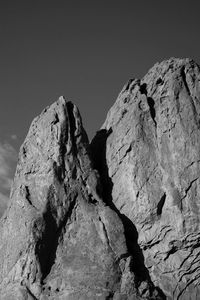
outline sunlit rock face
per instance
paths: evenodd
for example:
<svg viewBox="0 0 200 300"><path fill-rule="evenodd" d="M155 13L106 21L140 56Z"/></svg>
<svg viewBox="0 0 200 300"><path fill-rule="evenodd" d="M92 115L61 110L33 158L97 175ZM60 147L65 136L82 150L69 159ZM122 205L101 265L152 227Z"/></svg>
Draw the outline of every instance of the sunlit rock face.
<svg viewBox="0 0 200 300"><path fill-rule="evenodd" d="M93 140L91 146L96 165L107 187L106 195L110 195L110 200L118 211L127 217L137 229L139 246L144 256L144 263L155 286L159 287L168 299L199 299L200 291L200 249L199 245L200 239L199 227L200 223L200 68L194 61L187 59L171 59L161 63L157 63L142 80L130 80L123 89L115 103L108 113L106 120L101 129Z"/></svg>
<svg viewBox="0 0 200 300"><path fill-rule="evenodd" d="M62 98L47 108L33 121L27 136L20 150L18 163L11 193L10 205L0 222L0 300L26 300L34 299L43 300L50 299L54 300L105 299L162 299L162 294L159 289L155 288L142 261L140 250L137 243L137 239L133 236L133 244L136 250L135 254L130 251L123 222L118 211L111 208L106 203L102 196L102 188L98 172L93 167L88 150L89 145L87 136L83 128L80 115L76 106ZM135 265L140 267L135 271Z"/></svg>
<svg viewBox="0 0 200 300"><path fill-rule="evenodd" d="M198 300L200 293L200 264L199 260L200 246L200 211L200 69L196 63L188 59L170 59L154 66L142 80L133 79L129 81L108 113L106 120L90 144L83 126L79 112L75 105L61 97L33 120L27 136L20 150L17 167L8 208L0 221L0 300L109 300L160 299Z"/></svg>

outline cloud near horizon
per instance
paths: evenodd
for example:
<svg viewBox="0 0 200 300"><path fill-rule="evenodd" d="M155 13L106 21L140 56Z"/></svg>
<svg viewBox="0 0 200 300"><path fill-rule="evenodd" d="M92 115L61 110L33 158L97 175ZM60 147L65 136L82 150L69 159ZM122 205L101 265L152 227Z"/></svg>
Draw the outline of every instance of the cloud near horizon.
<svg viewBox="0 0 200 300"><path fill-rule="evenodd" d="M7 206L9 199L10 189L12 184L18 156L17 152L11 144L7 142L4 143L0 143L0 218Z"/></svg>

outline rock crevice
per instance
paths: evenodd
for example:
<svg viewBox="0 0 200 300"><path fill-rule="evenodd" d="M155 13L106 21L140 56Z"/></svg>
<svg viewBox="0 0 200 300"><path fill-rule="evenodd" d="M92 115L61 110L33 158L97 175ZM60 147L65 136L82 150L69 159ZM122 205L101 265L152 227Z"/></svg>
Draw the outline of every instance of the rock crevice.
<svg viewBox="0 0 200 300"><path fill-rule="evenodd" d="M200 293L200 236L199 232L200 190L200 67L190 59L172 59L156 64L141 80L132 79L126 84L114 105L109 111L105 122L90 144L82 123L80 113L75 105L61 97L34 119L19 154L19 158L11 194L10 205L0 221L0 300L25 300L29 299L44 300L99 300L166 299L197 300Z"/></svg>
<svg viewBox="0 0 200 300"><path fill-rule="evenodd" d="M138 235L138 246L142 251L144 259L144 265L154 285L159 287L168 299L198 299L199 289L199 220L198 214L199 210L199 165L200 133L199 129L200 103L200 68L194 61L187 59L171 59L155 65L142 80L129 82L127 86L123 89L115 103L108 113L106 120L102 127L101 132L113 128L111 133L106 140L103 161L96 151L96 159L99 165L107 165L107 173L112 186L110 198L121 215L125 215L135 227ZM93 149L98 143L98 132L92 143ZM123 149L130 149L125 156ZM133 242L133 233L130 238Z"/></svg>

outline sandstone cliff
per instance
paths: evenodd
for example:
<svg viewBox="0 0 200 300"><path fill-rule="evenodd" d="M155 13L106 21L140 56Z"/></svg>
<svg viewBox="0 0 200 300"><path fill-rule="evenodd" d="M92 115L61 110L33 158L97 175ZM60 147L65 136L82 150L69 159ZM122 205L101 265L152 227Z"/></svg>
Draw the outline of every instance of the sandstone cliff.
<svg viewBox="0 0 200 300"><path fill-rule="evenodd" d="M200 68L194 61L187 59L170 59L154 66L142 80L130 80L123 89L115 103L108 113L105 123L92 142L93 156L96 162L96 166L107 187L105 196L121 214L126 216L135 227L138 233L138 242L144 256L144 263L154 284L160 288L168 299L199 299L200 291L200 249L199 245L200 237L199 229L200 191ZM101 147L101 153L97 150Z"/></svg>

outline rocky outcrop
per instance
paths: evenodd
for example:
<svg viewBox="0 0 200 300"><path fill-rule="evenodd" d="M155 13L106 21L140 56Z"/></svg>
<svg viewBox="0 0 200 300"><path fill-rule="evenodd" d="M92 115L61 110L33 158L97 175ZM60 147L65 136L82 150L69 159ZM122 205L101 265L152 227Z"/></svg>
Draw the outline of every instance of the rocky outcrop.
<svg viewBox="0 0 200 300"><path fill-rule="evenodd" d="M136 227L138 234L138 244L144 256L144 263L154 284L162 290L168 299L199 299L200 291L200 234L199 230L200 222L199 218L200 202L200 68L194 61L187 59L170 59L154 66L142 80L130 80L123 89L115 103L108 113L105 123L92 142L91 147L96 167L104 180L103 184L107 187L104 197L120 214L125 216L130 224ZM128 237L130 243L134 239L131 233Z"/></svg>
<svg viewBox="0 0 200 300"><path fill-rule="evenodd" d="M130 252L130 246L127 237L128 231L133 232L131 228L125 227L119 213L103 201L102 194L102 188L98 173L93 167L88 151L88 138L82 126L80 115L76 106L62 98L43 111L40 116L34 119L27 136L21 148L8 210L0 222L0 300L24 300L37 299L43 300L50 299L54 300L105 299L163 299L163 295L152 283L143 262L142 254L138 246L136 236L131 241L136 253Z"/></svg>
<svg viewBox="0 0 200 300"><path fill-rule="evenodd" d="M190 59L170 59L154 66L142 80L130 80L120 94L116 102L110 110L105 123L89 145L88 139L82 124L80 115L76 106L62 97L34 119L27 136L21 148L8 209L0 220L0 300L7 300L106 300L163 299L198 300L200 292L200 235L199 231L200 187L200 67Z"/></svg>

